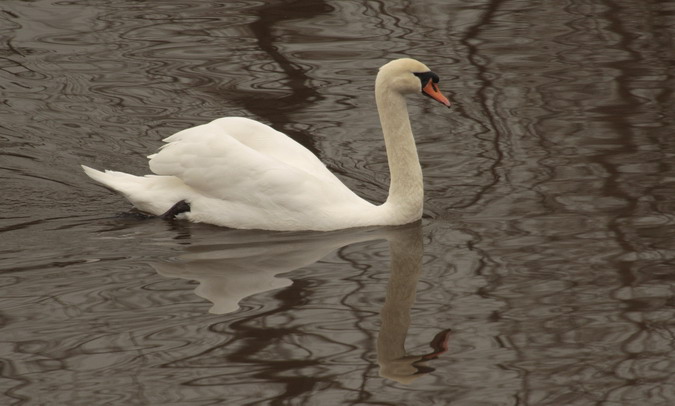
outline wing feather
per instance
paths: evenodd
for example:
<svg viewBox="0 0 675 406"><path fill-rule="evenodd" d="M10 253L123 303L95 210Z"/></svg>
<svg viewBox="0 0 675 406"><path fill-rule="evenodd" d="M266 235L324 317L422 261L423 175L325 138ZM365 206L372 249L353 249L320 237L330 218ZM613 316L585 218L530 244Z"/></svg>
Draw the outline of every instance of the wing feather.
<svg viewBox="0 0 675 406"><path fill-rule="evenodd" d="M150 168L155 174L180 177L184 183L203 194L219 199L273 209L283 206L301 210L309 209L308 204L316 206L319 200L326 204L358 198L329 171L318 158L295 141L263 124L245 118L223 118L204 125L184 130L166 139L167 144L156 154L150 156Z"/></svg>

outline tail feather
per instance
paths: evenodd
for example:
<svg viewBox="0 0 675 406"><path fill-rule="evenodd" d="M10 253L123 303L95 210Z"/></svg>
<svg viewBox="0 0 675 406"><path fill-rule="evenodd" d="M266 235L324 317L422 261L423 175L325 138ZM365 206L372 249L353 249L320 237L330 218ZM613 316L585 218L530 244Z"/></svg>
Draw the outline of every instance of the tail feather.
<svg viewBox="0 0 675 406"><path fill-rule="evenodd" d="M129 183L127 182L133 182L132 178L139 178L136 176L120 172L107 170L104 172L82 165L81 166L85 173L91 178L109 188L124 194L126 189L128 189Z"/></svg>
<svg viewBox="0 0 675 406"><path fill-rule="evenodd" d="M86 175L108 188L121 194L135 206L139 210L156 215L160 215L168 210L177 202L183 200L187 200L189 193L189 188L178 178L171 176L137 176L121 172L107 170L104 172L82 165L82 167Z"/></svg>

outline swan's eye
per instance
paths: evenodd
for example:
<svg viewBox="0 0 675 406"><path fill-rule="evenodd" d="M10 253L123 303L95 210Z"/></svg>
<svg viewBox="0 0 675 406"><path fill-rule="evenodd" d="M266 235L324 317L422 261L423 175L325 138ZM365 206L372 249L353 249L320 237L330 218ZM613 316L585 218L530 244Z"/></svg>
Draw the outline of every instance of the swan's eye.
<svg viewBox="0 0 675 406"><path fill-rule="evenodd" d="M431 71L427 71L429 72L424 72L418 73L414 72L413 74L419 78L421 82L422 88L424 88L430 80L434 83L438 83L440 79L438 75Z"/></svg>

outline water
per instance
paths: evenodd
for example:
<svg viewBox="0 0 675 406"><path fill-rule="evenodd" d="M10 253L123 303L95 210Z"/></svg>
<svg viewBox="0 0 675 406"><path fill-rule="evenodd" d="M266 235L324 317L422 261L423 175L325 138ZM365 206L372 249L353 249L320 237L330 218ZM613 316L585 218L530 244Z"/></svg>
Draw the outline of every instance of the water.
<svg viewBox="0 0 675 406"><path fill-rule="evenodd" d="M673 1L569 1L534 4L524 1L201 1L4 1L0 5L2 49L0 64L0 183L4 192L0 204L0 403L10 405L403 405L670 405L675 403L674 325L675 189L673 126ZM311 149L350 186L372 202L386 198L388 174L372 91L377 66L402 55L420 59L441 76L441 88L456 105L450 112L422 97L410 99L410 110L425 174L425 214L422 222L404 227L317 233L280 233L228 230L206 225L146 219L130 213L128 202L89 181L77 165L147 173L146 157L175 131L225 115L245 115L275 126Z"/></svg>

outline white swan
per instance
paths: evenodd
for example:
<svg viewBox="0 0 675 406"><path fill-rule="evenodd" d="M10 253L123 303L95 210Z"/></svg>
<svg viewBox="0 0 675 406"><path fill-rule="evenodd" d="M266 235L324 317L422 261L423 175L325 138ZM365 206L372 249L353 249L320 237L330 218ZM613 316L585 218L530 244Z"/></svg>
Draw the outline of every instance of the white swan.
<svg viewBox="0 0 675 406"><path fill-rule="evenodd" d="M249 119L236 117L220 118L209 123L181 131L165 139L165 144L158 153L150 156L149 166L154 175L138 176L112 171L103 172L84 166L87 176L124 195L138 210L156 215L243 229L288 230L315 230L322 231L365 226L406 224L421 219L423 204L423 180L404 95L421 92L450 107L450 101L437 90L438 76L420 62L408 58L391 61L380 68L375 85L376 101L384 136L391 177L389 195L385 203L378 206L364 200L349 189L312 153L285 135L261 123Z"/></svg>

